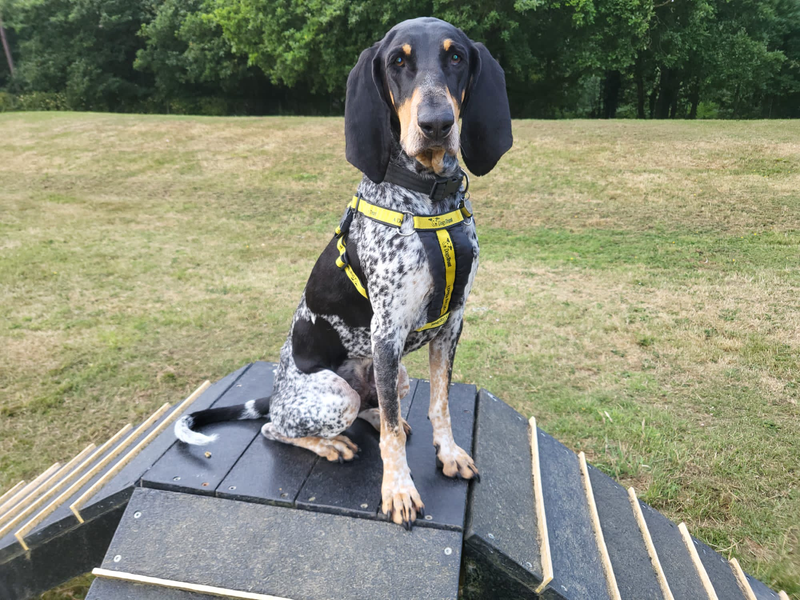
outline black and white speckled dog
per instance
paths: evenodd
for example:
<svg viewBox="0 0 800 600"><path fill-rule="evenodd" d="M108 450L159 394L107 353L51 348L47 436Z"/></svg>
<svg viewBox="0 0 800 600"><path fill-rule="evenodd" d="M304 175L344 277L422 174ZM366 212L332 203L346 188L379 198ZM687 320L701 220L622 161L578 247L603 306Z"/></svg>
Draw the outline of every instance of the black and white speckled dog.
<svg viewBox="0 0 800 600"><path fill-rule="evenodd" d="M179 439L190 444L205 444L215 439L194 430L208 423L236 419L270 418L261 431L269 439L304 447L329 460L352 460L359 449L342 433L360 416L379 430L383 464L382 509L395 522L409 527L425 507L413 483L406 459L405 444L409 428L401 417L400 402L410 388L401 357L428 344L431 386L429 417L433 426L433 442L445 476L475 478L479 473L471 457L453 441L448 404L448 392L456 347L461 331L464 308L477 268L479 246L471 217L449 230L467 245L468 259L461 267L461 292L454 295L444 324L425 328L436 295L441 303L441 284L420 233L414 231L412 218L403 219L401 226L392 226L356 212L347 232L347 258L353 272L368 291L367 299L336 262L342 252L335 237L323 252L312 271L281 353L272 396L237 407L200 411L180 420L174 428ZM345 120L347 159L364 173L357 195L372 205L409 215L443 215L463 207L464 196L457 186L438 196L413 190L446 179L462 181L457 155L460 146L467 167L477 176L488 173L512 144L511 124L503 70L482 44L472 42L462 31L439 19L423 18L400 22L379 42L363 52L348 78Z"/></svg>

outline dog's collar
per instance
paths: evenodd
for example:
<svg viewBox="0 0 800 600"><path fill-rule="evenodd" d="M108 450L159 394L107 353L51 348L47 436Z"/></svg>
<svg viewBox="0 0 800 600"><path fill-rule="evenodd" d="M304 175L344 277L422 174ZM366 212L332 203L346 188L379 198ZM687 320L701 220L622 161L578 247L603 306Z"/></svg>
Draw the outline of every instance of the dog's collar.
<svg viewBox="0 0 800 600"><path fill-rule="evenodd" d="M466 193L469 186L469 179L465 172L459 168L456 175L449 177L442 177L438 176L432 181L398 165L390 162L384 178L384 182L396 184L413 191L425 194L433 201L441 201L446 197L460 191ZM465 189L460 189L466 179Z"/></svg>

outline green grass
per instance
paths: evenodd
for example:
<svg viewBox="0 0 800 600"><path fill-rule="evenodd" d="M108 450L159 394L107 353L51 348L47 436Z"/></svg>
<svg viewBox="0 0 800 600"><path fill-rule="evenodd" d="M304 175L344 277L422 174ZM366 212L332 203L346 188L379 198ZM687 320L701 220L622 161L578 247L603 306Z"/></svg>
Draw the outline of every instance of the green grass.
<svg viewBox="0 0 800 600"><path fill-rule="evenodd" d="M515 146L492 174L471 183L482 247L482 263L469 305L453 378L489 388L625 485L634 485L643 498L770 585L800 598L800 455L800 293L800 122L651 122L515 122ZM216 379L251 360L275 360L308 274L359 179L345 160L341 119L284 118L238 119L38 113L0 115L0 444L0 489L32 475L185 394L205 378ZM45 596L50 600L83 597L85 577ZM418 352L406 361L412 375L426 377L427 355Z"/></svg>

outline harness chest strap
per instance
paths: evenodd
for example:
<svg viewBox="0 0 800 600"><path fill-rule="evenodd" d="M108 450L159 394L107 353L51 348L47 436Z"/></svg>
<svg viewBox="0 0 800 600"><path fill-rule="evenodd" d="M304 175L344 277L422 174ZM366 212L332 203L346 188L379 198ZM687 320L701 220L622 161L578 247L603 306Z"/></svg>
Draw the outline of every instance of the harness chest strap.
<svg viewBox="0 0 800 600"><path fill-rule="evenodd" d="M436 280L439 270L434 265L444 266L444 284L443 289L436 288L437 292L428 315L429 322L415 331L421 331L438 327L444 324L449 316L449 307L454 295L457 277L457 250L448 229L471 218L472 214L465 202L456 210L440 215L411 215L371 204L362 198L354 196L347 208L340 224L335 232L339 254L335 264L343 270L360 294L368 300L368 292L352 268L347 257L345 239L354 215L360 213L371 219L386 225L401 229L407 217L413 218L413 231L407 235L417 232L424 245ZM462 265L458 272L468 273L471 266L471 246L469 265ZM437 296L441 296L441 304L437 303ZM461 292L464 286L462 281ZM436 310L438 304L441 308Z"/></svg>

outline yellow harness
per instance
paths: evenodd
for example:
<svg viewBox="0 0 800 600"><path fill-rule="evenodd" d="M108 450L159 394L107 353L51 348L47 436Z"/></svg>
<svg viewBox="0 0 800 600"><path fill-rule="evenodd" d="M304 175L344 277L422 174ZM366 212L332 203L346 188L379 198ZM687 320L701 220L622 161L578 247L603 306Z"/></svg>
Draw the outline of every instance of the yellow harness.
<svg viewBox="0 0 800 600"><path fill-rule="evenodd" d="M441 254L444 269L444 287L441 306L434 315L430 310L428 319L436 317L415 331L423 331L441 326L447 321L450 314L449 308L453 297L454 288L459 287L462 291L466 281L456 287L457 261L459 256L466 256L466 252L458 252L449 231L453 227L471 219L473 215L468 200L464 199L456 210L440 215L416 215L396 211L375 205L358 196L354 196L347 208L340 224L335 231L339 254L335 264L343 270L361 295L369 300L366 289L350 265L346 253L346 244L345 239L354 215L359 213L379 223L398 228L401 235L407 236L422 232L433 232L438 242L438 250ZM407 234L402 231L408 217L412 219L413 228ZM471 268L472 250L470 246L469 251L469 265L463 265L460 270L463 274ZM430 258L429 244L425 244Z"/></svg>

